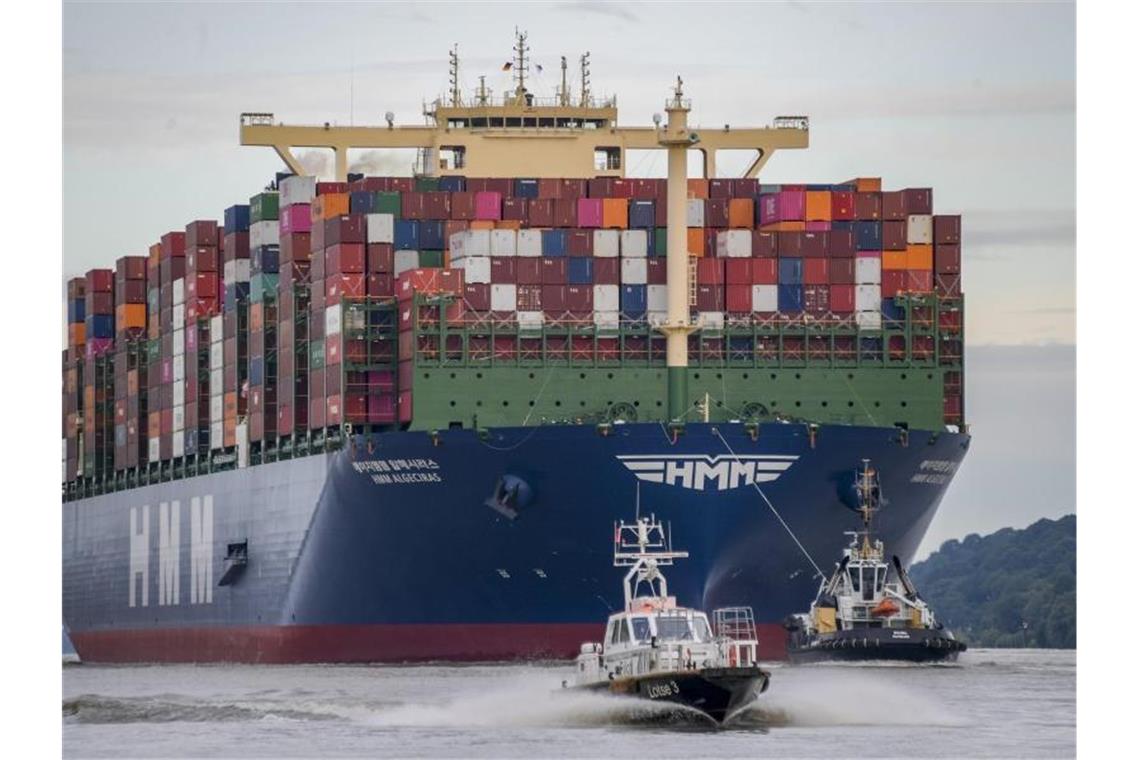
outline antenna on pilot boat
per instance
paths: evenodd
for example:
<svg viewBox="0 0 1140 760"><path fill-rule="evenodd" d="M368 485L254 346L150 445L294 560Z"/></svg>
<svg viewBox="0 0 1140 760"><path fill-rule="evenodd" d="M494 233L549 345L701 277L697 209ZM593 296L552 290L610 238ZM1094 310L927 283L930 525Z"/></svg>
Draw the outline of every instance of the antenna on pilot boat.
<svg viewBox="0 0 1140 760"><path fill-rule="evenodd" d="M640 480L635 478L635 520L640 521Z"/></svg>

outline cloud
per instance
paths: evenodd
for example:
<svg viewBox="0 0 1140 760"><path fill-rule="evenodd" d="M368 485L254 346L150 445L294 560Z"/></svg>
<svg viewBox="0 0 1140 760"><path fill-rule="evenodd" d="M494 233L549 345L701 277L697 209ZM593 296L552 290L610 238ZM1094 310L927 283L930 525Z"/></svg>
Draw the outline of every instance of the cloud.
<svg viewBox="0 0 1140 760"><path fill-rule="evenodd" d="M638 18L627 5L615 3L586 0L578 0L573 2L564 2L557 5L556 9L564 12L581 13L592 13L631 22L636 22Z"/></svg>

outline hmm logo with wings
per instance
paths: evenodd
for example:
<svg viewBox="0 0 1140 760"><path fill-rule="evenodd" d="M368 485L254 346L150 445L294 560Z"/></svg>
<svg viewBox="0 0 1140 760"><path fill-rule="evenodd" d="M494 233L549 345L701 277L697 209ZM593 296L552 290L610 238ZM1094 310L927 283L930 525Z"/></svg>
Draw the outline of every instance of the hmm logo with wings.
<svg viewBox="0 0 1140 760"><path fill-rule="evenodd" d="M642 481L677 486L693 490L717 490L722 491L742 486L774 481L799 458L794 455L624 455L616 458Z"/></svg>

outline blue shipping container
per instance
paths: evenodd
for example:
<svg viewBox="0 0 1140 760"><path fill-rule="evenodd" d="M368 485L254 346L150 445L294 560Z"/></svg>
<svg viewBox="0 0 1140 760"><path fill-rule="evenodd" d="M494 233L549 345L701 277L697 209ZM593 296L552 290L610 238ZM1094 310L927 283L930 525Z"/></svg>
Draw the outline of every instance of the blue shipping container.
<svg viewBox="0 0 1140 760"><path fill-rule="evenodd" d="M279 245L265 245L253 248L251 252L251 273L277 273L279 270Z"/></svg>
<svg viewBox="0 0 1140 760"><path fill-rule="evenodd" d="M856 246L858 250L882 250L882 246L881 223L877 221L858 221L855 226L856 234Z"/></svg>
<svg viewBox="0 0 1140 760"><path fill-rule="evenodd" d="M230 234L235 232L246 231L249 229L250 219L250 210L248 204L238 204L225 209L224 214L224 230L225 234Z"/></svg>
<svg viewBox="0 0 1140 760"><path fill-rule="evenodd" d="M87 339L98 338L114 338L114 315L91 315L86 318L86 327L85 331Z"/></svg>
<svg viewBox="0 0 1140 760"><path fill-rule="evenodd" d="M567 283L573 285L593 283L593 258L575 257L570 257L567 263Z"/></svg>
<svg viewBox="0 0 1140 760"><path fill-rule="evenodd" d="M759 194L765 194L778 193L781 189L781 185L777 184L759 184Z"/></svg>
<svg viewBox="0 0 1140 760"><path fill-rule="evenodd" d="M539 185L537 179L516 179L514 183L514 197L519 198L536 199L539 195Z"/></svg>
<svg viewBox="0 0 1140 760"><path fill-rule="evenodd" d="M552 257L564 257L566 254L566 239L565 232L560 229L550 229L542 231L542 255Z"/></svg>
<svg viewBox="0 0 1140 760"><path fill-rule="evenodd" d="M375 193L367 191L355 191L350 194L350 213L355 214L377 213L377 198Z"/></svg>
<svg viewBox="0 0 1140 760"><path fill-rule="evenodd" d="M224 285L223 310L227 312L235 311L239 302L248 302L250 293L250 284L247 282L239 282Z"/></svg>
<svg viewBox="0 0 1140 760"><path fill-rule="evenodd" d="M622 285L620 293L620 310L627 317L636 318L644 316L647 310L647 285Z"/></svg>
<svg viewBox="0 0 1140 760"><path fill-rule="evenodd" d="M249 359L249 384L252 386L260 386L264 384L264 359L261 357L255 357L251 356Z"/></svg>
<svg viewBox="0 0 1140 760"><path fill-rule="evenodd" d="M832 189L832 185L828 184L807 184L805 186L807 191L829 191Z"/></svg>
<svg viewBox="0 0 1140 760"><path fill-rule="evenodd" d="M903 321L905 318L905 308L895 303L895 298L887 298L882 300L881 305L882 314L885 319L897 321Z"/></svg>
<svg viewBox="0 0 1140 760"><path fill-rule="evenodd" d="M855 221L846 220L831 221L831 229L834 231L854 231Z"/></svg>
<svg viewBox="0 0 1140 760"><path fill-rule="evenodd" d="M420 246L424 249L437 250L441 250L447 247L444 237L444 222L441 220L428 220L420 223L419 242Z"/></svg>
<svg viewBox="0 0 1140 760"><path fill-rule="evenodd" d="M462 176L444 176L439 178L439 190L446 192L464 192L466 188L465 185L466 178Z"/></svg>
<svg viewBox="0 0 1140 760"><path fill-rule="evenodd" d="M782 313L791 313L803 311L803 288L801 285L781 284L778 287L778 310Z"/></svg>
<svg viewBox="0 0 1140 760"><path fill-rule="evenodd" d="M394 225L394 245L396 249L411 250L417 250L421 247L419 242L420 236L420 222L413 220L409 220L397 219Z"/></svg>
<svg viewBox="0 0 1140 760"><path fill-rule="evenodd" d="M85 321L85 300L81 298L72 300L68 302L68 323L79 323Z"/></svg>
<svg viewBox="0 0 1140 760"><path fill-rule="evenodd" d="M800 285L803 283L803 260L800 258L780 258L778 265L778 280L779 284Z"/></svg>
<svg viewBox="0 0 1140 760"><path fill-rule="evenodd" d="M629 227L637 229L652 229L655 225L655 203L651 200L635 200L630 202L629 211Z"/></svg>

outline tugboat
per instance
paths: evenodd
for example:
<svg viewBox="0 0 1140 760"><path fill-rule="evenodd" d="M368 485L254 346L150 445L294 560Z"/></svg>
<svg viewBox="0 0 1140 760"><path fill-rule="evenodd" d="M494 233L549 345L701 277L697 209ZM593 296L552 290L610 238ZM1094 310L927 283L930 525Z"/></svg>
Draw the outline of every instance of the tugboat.
<svg viewBox="0 0 1140 760"><path fill-rule="evenodd" d="M919 662L954 661L967 647L937 621L929 606L922 600L897 556L893 554L888 565L882 541L872 539L872 516L880 509L881 499L878 475L865 459L862 470L857 473L854 487L864 530L847 533L853 538L830 578L824 580L808 613L792 615L785 623L788 634L787 656L796 663L836 660L889 660Z"/></svg>
<svg viewBox="0 0 1140 760"><path fill-rule="evenodd" d="M633 523L615 522L614 567L629 567L623 582L624 610L609 616L603 643L583 643L576 661L576 681L571 687L682 705L699 711L721 725L767 689L770 674L756 665L757 642L755 623L750 606L715 609L711 628L705 613L677 605L676 598L668 595L667 580L660 569L688 556L688 552L673 550L671 536L653 515L639 518Z"/></svg>

